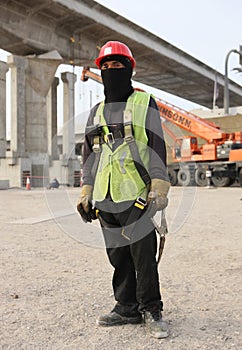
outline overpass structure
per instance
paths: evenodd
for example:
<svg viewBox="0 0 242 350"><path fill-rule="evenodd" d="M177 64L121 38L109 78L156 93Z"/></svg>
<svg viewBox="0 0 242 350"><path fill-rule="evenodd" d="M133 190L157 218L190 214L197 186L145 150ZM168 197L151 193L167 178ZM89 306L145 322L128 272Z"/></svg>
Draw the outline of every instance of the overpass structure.
<svg viewBox="0 0 242 350"><path fill-rule="evenodd" d="M74 73L62 73L61 78L63 85L63 110L64 120L62 153L58 152L57 131L57 88L59 81L55 76L56 68L62 63L82 66L87 65L94 68L94 60L97 56L101 46L108 40L118 40L127 44L131 49L137 62L135 80L207 107L212 108L215 70L156 36L92 0L0 0L0 48L10 52L8 63L0 62L0 101L2 107L0 111L0 180L5 177L10 181L10 186L23 186L29 176L35 186L40 186L51 177L58 177L62 183L73 186L80 182L80 163L75 154L76 141L75 136L74 85L77 78ZM6 134L6 72L10 68L11 78L11 140L9 149L7 149ZM230 106L242 105L242 87L229 80ZM217 73L217 80L220 93L216 102L219 108L223 106L224 75Z"/></svg>
<svg viewBox="0 0 242 350"><path fill-rule="evenodd" d="M119 40L124 42L131 48L137 63L137 72L135 80L207 107L211 109L213 102L213 94L215 74L215 70L156 36L92 0L0 0L0 47L16 55L24 56L32 54L42 54L56 49L63 58L63 63L73 63L77 65L85 65L94 66L93 60L97 56L99 47L109 40ZM232 81L229 81L230 99L230 106L237 106L242 104L242 87ZM219 108L223 106L224 75L217 73L217 79L220 92L216 102Z"/></svg>

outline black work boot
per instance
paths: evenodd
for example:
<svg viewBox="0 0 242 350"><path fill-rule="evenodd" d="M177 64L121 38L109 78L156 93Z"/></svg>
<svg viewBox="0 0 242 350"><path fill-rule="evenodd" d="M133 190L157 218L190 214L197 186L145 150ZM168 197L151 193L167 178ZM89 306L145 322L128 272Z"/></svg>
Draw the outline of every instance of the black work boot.
<svg viewBox="0 0 242 350"><path fill-rule="evenodd" d="M169 336L168 330L168 326L166 322L162 320L162 316L160 311L145 311L144 314L144 318L145 326L148 327L152 337L160 339L161 338L165 338Z"/></svg>
<svg viewBox="0 0 242 350"><path fill-rule="evenodd" d="M114 311L109 312L111 313L101 316L100 315L96 321L97 324L101 326L111 326L129 324L138 324L142 322L143 320L142 315L140 314L136 316L129 317L125 316L123 316Z"/></svg>

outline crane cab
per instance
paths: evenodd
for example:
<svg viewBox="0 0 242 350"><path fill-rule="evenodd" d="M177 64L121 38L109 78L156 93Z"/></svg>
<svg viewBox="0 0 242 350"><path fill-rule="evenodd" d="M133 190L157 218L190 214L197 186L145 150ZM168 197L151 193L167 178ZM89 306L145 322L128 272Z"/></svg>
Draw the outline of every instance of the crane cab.
<svg viewBox="0 0 242 350"><path fill-rule="evenodd" d="M185 137L176 139L173 151L173 157L178 160L188 160L192 159L192 156L196 154L201 154L200 148L198 146L198 142L196 137L191 136L187 136Z"/></svg>

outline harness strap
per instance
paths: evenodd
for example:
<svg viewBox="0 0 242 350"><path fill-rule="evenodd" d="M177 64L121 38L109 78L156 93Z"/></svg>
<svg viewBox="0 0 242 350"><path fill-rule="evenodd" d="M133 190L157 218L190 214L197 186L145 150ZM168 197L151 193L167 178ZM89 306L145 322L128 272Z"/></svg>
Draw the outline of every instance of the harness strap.
<svg viewBox="0 0 242 350"><path fill-rule="evenodd" d="M157 264L159 264L164 248L166 237L167 232L168 234L168 229L166 220L165 216L165 212L166 211L162 210L161 215L161 220L160 227L155 221L153 217L151 220L160 238L160 240L158 252Z"/></svg>
<svg viewBox="0 0 242 350"><path fill-rule="evenodd" d="M161 258L164 248L166 237L164 236L160 236L160 241L158 253L157 264L157 266L160 262Z"/></svg>
<svg viewBox="0 0 242 350"><path fill-rule="evenodd" d="M134 203L129 215L127 219L125 228L122 229L121 234L123 237L130 241L132 239L132 235L133 229L137 221L141 215L143 210L145 209L147 203L145 199L143 197L139 196Z"/></svg>
<svg viewBox="0 0 242 350"><path fill-rule="evenodd" d="M124 139L128 145L135 165L138 172L143 181L144 181L145 185L149 185L151 181L150 177L147 170L146 169L142 160L139 152L138 147L133 136L132 129L132 125L133 124L129 123L124 125Z"/></svg>
<svg viewBox="0 0 242 350"><path fill-rule="evenodd" d="M92 148L95 155L95 157L93 165L91 170L91 174L93 178L95 178L97 171L99 162L101 155L101 147L100 136L94 136L93 140L93 144Z"/></svg>

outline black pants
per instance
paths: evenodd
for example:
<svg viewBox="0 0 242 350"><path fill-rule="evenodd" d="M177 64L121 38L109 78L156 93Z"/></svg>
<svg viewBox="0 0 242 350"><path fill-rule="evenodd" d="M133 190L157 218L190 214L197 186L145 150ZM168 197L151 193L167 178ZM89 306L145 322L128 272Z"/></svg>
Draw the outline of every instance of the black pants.
<svg viewBox="0 0 242 350"><path fill-rule="evenodd" d="M112 284L113 284L114 295L117 303L114 309L117 312L125 316L133 316L145 310L163 310L163 305L161 298L159 283L159 279L156 260L157 246L157 239L155 230L149 218L144 215L133 227L133 238L130 242L122 236L122 229L130 213L130 209L120 213L110 213L100 211L100 216L105 222L110 224L109 228L103 226L102 221L101 222L108 258L114 269Z"/></svg>

